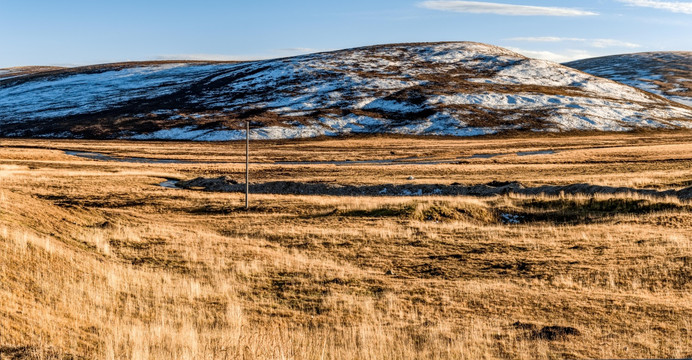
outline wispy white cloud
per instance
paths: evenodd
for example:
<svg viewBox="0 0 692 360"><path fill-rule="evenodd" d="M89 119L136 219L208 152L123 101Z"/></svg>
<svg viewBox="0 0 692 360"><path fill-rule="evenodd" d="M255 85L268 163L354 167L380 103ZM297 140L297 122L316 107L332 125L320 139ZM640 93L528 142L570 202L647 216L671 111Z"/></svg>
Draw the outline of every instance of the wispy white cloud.
<svg viewBox="0 0 692 360"><path fill-rule="evenodd" d="M620 47L629 48L637 48L642 46L635 43L628 42L612 39L592 39L586 41L590 42L591 46L598 48Z"/></svg>
<svg viewBox="0 0 692 360"><path fill-rule="evenodd" d="M641 46L639 44L613 39L590 39L584 38L562 37L557 37L547 36L545 37L517 37L505 39L511 41L538 42L577 42L587 44L592 47L599 48L621 47L626 48L637 48Z"/></svg>
<svg viewBox="0 0 692 360"><path fill-rule="evenodd" d="M576 60L594 57L599 55L584 50L574 49L570 49L563 52L541 51L525 49L513 47L505 47L508 49L528 57L552 61L554 62L561 63Z"/></svg>
<svg viewBox="0 0 692 360"><path fill-rule="evenodd" d="M692 2L671 1L649 0L617 0L620 2L625 3L631 6L644 7L665 10L677 13L692 14Z"/></svg>
<svg viewBox="0 0 692 360"><path fill-rule="evenodd" d="M418 4L418 6L429 9L465 13L494 14L516 16L589 16L598 15L598 13L573 8L551 7L520 5L470 1L425 1Z"/></svg>

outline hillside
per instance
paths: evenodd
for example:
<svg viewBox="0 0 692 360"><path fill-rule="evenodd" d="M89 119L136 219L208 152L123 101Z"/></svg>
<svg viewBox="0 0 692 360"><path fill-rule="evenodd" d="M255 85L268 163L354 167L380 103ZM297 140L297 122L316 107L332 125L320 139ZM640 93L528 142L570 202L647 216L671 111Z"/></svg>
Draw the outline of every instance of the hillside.
<svg viewBox="0 0 692 360"><path fill-rule="evenodd" d="M599 77L603 77L658 94L677 102L692 106L692 52L648 52L641 53L618 55L587 59L566 63L565 65Z"/></svg>
<svg viewBox="0 0 692 360"><path fill-rule="evenodd" d="M167 62L105 65L49 71L0 79L0 136L218 140L241 139L244 120L252 120L254 138L274 139L357 133L380 133L465 136L489 134L510 130L545 131L593 130L622 131L637 128L665 128L692 127L692 108L622 84L589 75L555 63L527 58L505 49L479 43L457 42L451 43L399 44L368 47L271 60L240 63Z"/></svg>

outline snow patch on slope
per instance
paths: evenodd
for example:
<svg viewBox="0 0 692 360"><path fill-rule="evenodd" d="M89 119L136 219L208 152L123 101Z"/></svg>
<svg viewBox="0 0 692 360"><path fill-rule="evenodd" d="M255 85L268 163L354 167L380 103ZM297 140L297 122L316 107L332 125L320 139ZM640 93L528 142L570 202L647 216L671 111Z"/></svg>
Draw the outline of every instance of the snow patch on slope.
<svg viewBox="0 0 692 360"><path fill-rule="evenodd" d="M532 85L555 87L573 87L609 98L622 98L640 102L653 102L650 98L641 92L633 88L623 86L618 83L583 73L564 67L559 67L554 63L548 61L529 59L507 68L500 70L493 78L479 78L469 79L469 81L497 84Z"/></svg>

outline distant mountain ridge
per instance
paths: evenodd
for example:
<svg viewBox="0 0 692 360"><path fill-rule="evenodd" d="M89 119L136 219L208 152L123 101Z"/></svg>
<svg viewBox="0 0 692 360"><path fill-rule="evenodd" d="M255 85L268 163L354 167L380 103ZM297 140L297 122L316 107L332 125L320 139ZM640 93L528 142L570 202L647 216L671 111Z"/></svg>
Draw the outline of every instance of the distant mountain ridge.
<svg viewBox="0 0 692 360"><path fill-rule="evenodd" d="M253 138L276 139L368 133L465 136L489 134L512 130L535 131L560 131L583 130L621 131L639 128L692 128L692 108L647 92L550 62L528 58L503 48L471 42L382 45L270 60L236 63L194 62L128 63L48 71L0 79L0 136L212 140L232 140L244 137L243 125L246 120L253 122Z"/></svg>
<svg viewBox="0 0 692 360"><path fill-rule="evenodd" d="M647 52L639 53L607 56L580 60L563 64L593 75L610 79L654 93L680 103L692 106L692 52Z"/></svg>

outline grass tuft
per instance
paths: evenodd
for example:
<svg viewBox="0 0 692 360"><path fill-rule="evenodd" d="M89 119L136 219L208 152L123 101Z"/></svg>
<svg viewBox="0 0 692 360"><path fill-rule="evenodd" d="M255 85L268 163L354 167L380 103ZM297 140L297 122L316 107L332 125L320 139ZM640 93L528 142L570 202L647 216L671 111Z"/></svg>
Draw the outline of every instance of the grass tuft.
<svg viewBox="0 0 692 360"><path fill-rule="evenodd" d="M334 211L329 215L335 215L345 217L395 218L403 220L438 222L467 221L489 223L496 222L497 218L492 210L489 209L486 205L479 203L455 201L455 202L436 200L420 200L397 204L387 204L377 207L369 209L355 209L340 211Z"/></svg>

